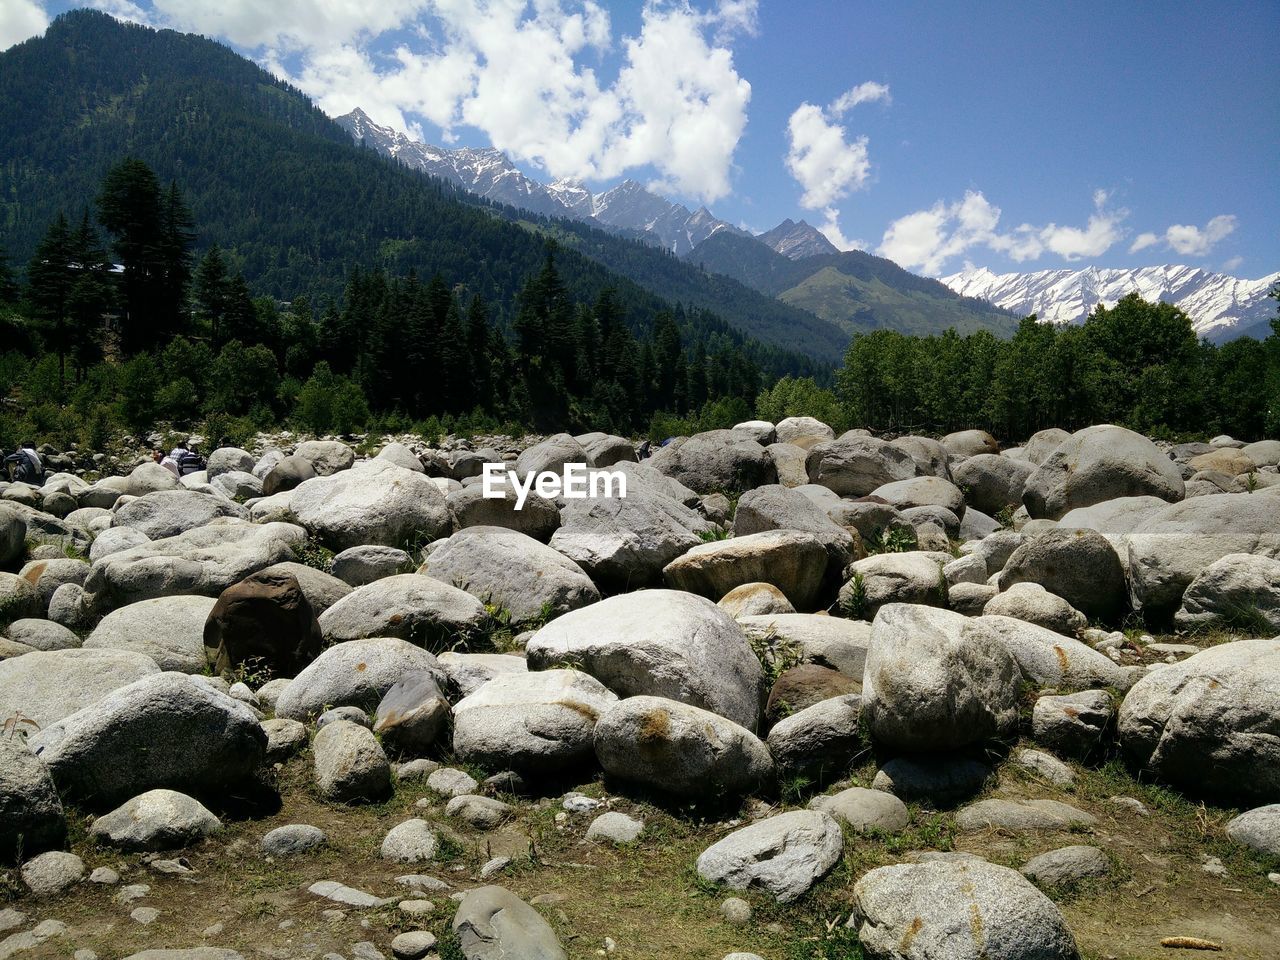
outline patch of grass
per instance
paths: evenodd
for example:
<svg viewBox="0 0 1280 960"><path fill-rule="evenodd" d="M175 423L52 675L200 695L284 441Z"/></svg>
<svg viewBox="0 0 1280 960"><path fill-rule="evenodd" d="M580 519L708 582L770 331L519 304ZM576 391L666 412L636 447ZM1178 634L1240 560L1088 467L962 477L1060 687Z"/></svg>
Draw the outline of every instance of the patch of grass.
<svg viewBox="0 0 1280 960"><path fill-rule="evenodd" d="M917 547L917 539L914 531L903 528L877 528L868 542L868 554L898 553L914 551Z"/></svg>
<svg viewBox="0 0 1280 960"><path fill-rule="evenodd" d="M869 611L869 599L867 594L864 576L860 573L855 573L847 586L849 591L842 594L838 602L840 614L848 619L861 620L867 620Z"/></svg>
<svg viewBox="0 0 1280 960"><path fill-rule="evenodd" d="M699 532L700 540L705 543L723 541L730 538L730 532L728 528L722 527L717 525Z"/></svg>
<svg viewBox="0 0 1280 960"><path fill-rule="evenodd" d="M326 547L316 538L311 537L303 546L295 546L293 550L296 561L312 568L329 573L334 553Z"/></svg>

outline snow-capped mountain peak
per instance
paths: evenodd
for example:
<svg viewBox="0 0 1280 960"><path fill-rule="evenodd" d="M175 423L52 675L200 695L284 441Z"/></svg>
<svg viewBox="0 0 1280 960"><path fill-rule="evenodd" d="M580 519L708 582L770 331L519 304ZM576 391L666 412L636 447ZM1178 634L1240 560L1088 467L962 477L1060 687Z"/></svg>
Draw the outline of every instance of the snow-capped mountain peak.
<svg viewBox="0 0 1280 960"><path fill-rule="evenodd" d="M963 296L979 298L1023 315L1035 313L1040 320L1061 323L1081 323L1100 302L1110 308L1126 294L1136 292L1146 300L1172 303L1188 314L1198 335L1218 343L1266 327L1266 321L1275 314L1275 304L1266 294L1280 278L1279 272L1254 280L1242 279L1186 265L1164 265L1130 269L1100 269L1092 266L1079 270L1060 269L1025 273L996 274L985 268L969 269L941 279L944 284Z"/></svg>
<svg viewBox="0 0 1280 960"><path fill-rule="evenodd" d="M803 259L810 256L836 254L840 252L821 232L803 220L796 222L788 218L768 232L762 234L757 238L777 252L793 260Z"/></svg>
<svg viewBox="0 0 1280 960"><path fill-rule="evenodd" d="M397 130L376 124L359 108L336 120L357 140L411 167L438 176L490 200L546 215L587 221L626 232L637 231L650 234L657 243L682 256L713 233L727 229L741 232L703 208L692 213L685 207L655 194L631 178L596 196L580 180L562 179L544 185L521 172L504 153L492 147L448 149L414 141Z"/></svg>

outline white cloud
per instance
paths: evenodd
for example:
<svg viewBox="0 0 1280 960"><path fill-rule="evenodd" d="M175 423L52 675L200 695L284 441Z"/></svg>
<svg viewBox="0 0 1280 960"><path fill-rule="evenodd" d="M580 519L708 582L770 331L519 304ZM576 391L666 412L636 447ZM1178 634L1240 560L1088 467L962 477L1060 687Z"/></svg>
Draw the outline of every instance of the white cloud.
<svg viewBox="0 0 1280 960"><path fill-rule="evenodd" d="M846 141L844 128L829 122L821 108L804 102L792 114L788 122L789 150L785 160L788 171L803 189L800 205L808 209L824 209L847 194L850 189L861 187L869 177L870 167L866 136L860 137L851 143Z"/></svg>
<svg viewBox="0 0 1280 960"><path fill-rule="evenodd" d="M882 100L887 103L891 101L890 91L887 85L872 81L867 81L852 88L836 99L828 108L828 113L834 117L840 117L855 106L863 103Z"/></svg>
<svg viewBox="0 0 1280 960"><path fill-rule="evenodd" d="M1160 238L1157 234L1149 232L1144 232L1137 236L1129 249L1129 253L1135 253L1153 246L1160 242Z"/></svg>
<svg viewBox="0 0 1280 960"><path fill-rule="evenodd" d="M1220 269L1225 272L1230 272L1235 270L1243 264L1244 260L1244 256L1236 255L1223 262Z"/></svg>
<svg viewBox="0 0 1280 960"><path fill-rule="evenodd" d="M1173 225L1168 228L1165 235L1167 243L1174 252L1186 256L1206 256L1216 244L1230 234L1236 229L1237 219L1234 215L1220 215L1213 217L1202 229L1192 225Z"/></svg>
<svg viewBox="0 0 1280 960"><path fill-rule="evenodd" d="M823 210L824 221L815 228L821 233L836 247L842 251L855 250L865 250L868 245L865 241L858 239L852 239L845 236L839 225L839 213L835 208L829 207Z"/></svg>
<svg viewBox="0 0 1280 960"><path fill-rule="evenodd" d="M1052 223L1039 228L1025 222L1006 234L997 231L1002 210L989 202L981 192L968 191L962 200L949 204L940 202L928 210L917 211L891 222L877 252L907 268L933 275L941 273L946 262L976 247L985 247L1019 262L1039 259L1046 251L1069 261L1101 255L1123 237L1122 223L1129 211L1106 209L1110 194L1105 191L1094 191L1095 211L1084 228L1064 226Z"/></svg>
<svg viewBox="0 0 1280 960"><path fill-rule="evenodd" d="M258 51L265 64L312 96L326 112L337 115L361 105L375 120L418 135L417 117L440 127L449 141L461 125L477 129L516 160L537 164L553 177L608 180L633 169L651 167L657 174L655 186L710 202L729 193L734 154L746 124L751 87L736 71L730 39L756 30L758 0L721 0L698 9L685 0L646 0L638 34L621 39L622 65L612 83L600 78L594 65L615 42L607 7L596 0L381 0L281 0L267 5L257 0L155 0L157 9L174 25L226 38ZM385 36L399 29L405 34L389 55L385 52Z"/></svg>
<svg viewBox="0 0 1280 960"><path fill-rule="evenodd" d="M1130 247L1130 253L1135 253L1162 243L1169 249L1182 256L1207 256L1216 244L1236 230L1238 221L1235 215L1220 215L1214 217L1203 227L1179 224L1172 225L1162 234L1147 232L1140 234Z"/></svg>
<svg viewBox="0 0 1280 960"><path fill-rule="evenodd" d="M34 0L4 0L0 5L0 50L4 50L31 37L42 34L49 24L49 19L42 6Z"/></svg>

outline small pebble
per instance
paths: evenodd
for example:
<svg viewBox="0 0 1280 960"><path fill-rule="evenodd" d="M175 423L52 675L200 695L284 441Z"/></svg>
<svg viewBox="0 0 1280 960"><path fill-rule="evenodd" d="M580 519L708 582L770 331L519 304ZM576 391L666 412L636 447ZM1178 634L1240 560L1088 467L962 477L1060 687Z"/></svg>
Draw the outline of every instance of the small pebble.
<svg viewBox="0 0 1280 960"><path fill-rule="evenodd" d="M741 898L735 897L730 897L721 904L720 911L723 918L728 922L739 925L748 923L752 916L752 911L748 902Z"/></svg>
<svg viewBox="0 0 1280 960"><path fill-rule="evenodd" d="M1205 858L1201 868L1203 872L1216 876L1227 876L1228 872L1221 859L1215 856L1211 856Z"/></svg>
<svg viewBox="0 0 1280 960"><path fill-rule="evenodd" d="M12 908L0 909L0 933L22 925L26 922L28 916Z"/></svg>
<svg viewBox="0 0 1280 960"><path fill-rule="evenodd" d="M569 794L562 802L563 809L571 813L587 813L598 809L601 805L600 801L578 794Z"/></svg>
<svg viewBox="0 0 1280 960"><path fill-rule="evenodd" d="M119 882L120 876L118 872L111 868L106 866L96 868L92 871L89 877L89 881L94 883L106 885L113 885Z"/></svg>
<svg viewBox="0 0 1280 960"><path fill-rule="evenodd" d="M372 942L364 941L352 945L352 954L353 960L385 960L384 956Z"/></svg>
<svg viewBox="0 0 1280 960"><path fill-rule="evenodd" d="M75 951L73 955L73 960L98 960L98 956L94 951L84 948Z"/></svg>
<svg viewBox="0 0 1280 960"><path fill-rule="evenodd" d="M122 904L134 901L142 898L148 895L151 889L150 885L144 884L132 884L120 888L115 895L115 900Z"/></svg>
<svg viewBox="0 0 1280 960"><path fill-rule="evenodd" d="M138 923L144 925L148 925L156 920L160 915L160 911L153 907L139 907L132 911L130 915L133 920Z"/></svg>
<svg viewBox="0 0 1280 960"><path fill-rule="evenodd" d="M202 933L202 939L209 939L220 936L223 932L225 928L224 923L217 922L205 929Z"/></svg>
<svg viewBox="0 0 1280 960"><path fill-rule="evenodd" d="M407 899L401 901L398 905L399 910L403 913L410 916L422 916L430 913L434 911L434 904L430 901L422 899Z"/></svg>
<svg viewBox="0 0 1280 960"><path fill-rule="evenodd" d="M410 931L398 935L391 941L391 949L394 956L400 960L419 960L425 956L434 949L437 939L435 935L426 931Z"/></svg>
<svg viewBox="0 0 1280 960"><path fill-rule="evenodd" d="M500 856L492 859L485 863L481 869L479 875L481 879L486 879L501 871L507 867L511 861L511 857Z"/></svg>
<svg viewBox="0 0 1280 960"><path fill-rule="evenodd" d="M336 909L327 909L322 911L322 915L327 921L334 922L341 921L346 917L346 913L344 911Z"/></svg>

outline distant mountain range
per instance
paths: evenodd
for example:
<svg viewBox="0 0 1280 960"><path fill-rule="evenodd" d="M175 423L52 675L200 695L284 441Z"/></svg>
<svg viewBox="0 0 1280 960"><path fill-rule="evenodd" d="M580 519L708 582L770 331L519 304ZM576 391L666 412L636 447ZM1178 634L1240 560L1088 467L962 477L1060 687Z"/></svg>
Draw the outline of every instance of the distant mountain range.
<svg viewBox="0 0 1280 960"><path fill-rule="evenodd" d="M695 211L657 195L631 179L596 195L578 180L558 180L545 185L525 175L502 152L492 149L449 149L413 141L397 130L376 124L359 108L335 120L358 142L411 168L432 174L487 199L545 215L572 219L658 245L713 274L720 274L832 323L848 333L891 328L906 333L939 333L952 326L963 332L985 329L1007 336L1016 326L1016 317L981 301L967 301L936 281L916 276L887 260L856 251L842 253L813 225L788 219L757 237L716 217L703 206Z"/></svg>
<svg viewBox="0 0 1280 960"><path fill-rule="evenodd" d="M580 180L560 179L545 185L523 174L506 155L495 149L447 149L412 140L399 131L374 123L363 110L357 109L335 120L358 141L415 169L438 176L493 202L510 205L548 216L572 218L621 233L640 235L682 257L715 232L728 231L748 237L746 232L714 217L704 206L695 211L656 195L632 179L602 193L594 195Z"/></svg>
<svg viewBox="0 0 1280 960"><path fill-rule="evenodd" d="M943 278L941 282L964 296L982 299L1021 315L1036 314L1041 320L1062 323L1081 323L1100 302L1110 308L1124 296L1134 291L1150 302L1162 301L1174 304L1188 314L1198 335L1213 342L1224 342L1244 335L1263 339L1270 333L1269 320L1276 315L1276 303L1266 295L1280 277L1280 271L1253 281L1183 265L1168 265L1129 269L1052 270L1027 273L996 274L984 268L968 270Z"/></svg>

